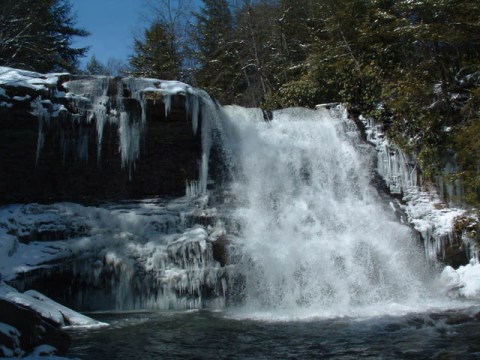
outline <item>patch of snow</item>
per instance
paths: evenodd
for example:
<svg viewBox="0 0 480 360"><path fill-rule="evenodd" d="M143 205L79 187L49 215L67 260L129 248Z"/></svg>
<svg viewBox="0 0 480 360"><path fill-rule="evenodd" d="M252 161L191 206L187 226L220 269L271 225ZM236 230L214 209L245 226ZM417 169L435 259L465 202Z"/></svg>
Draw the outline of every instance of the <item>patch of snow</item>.
<svg viewBox="0 0 480 360"><path fill-rule="evenodd" d="M97 321L72 310L54 301L37 291L31 290L21 293L14 289L2 283L0 286L0 298L4 299L8 301L28 308L39 314L43 317L52 321L60 326L79 327L99 327L108 326L108 324Z"/></svg>
<svg viewBox="0 0 480 360"><path fill-rule="evenodd" d="M0 345L1 352L8 357L17 357L23 355L23 351L21 349L20 345L20 341L21 333L15 328L7 324L0 322L0 334L10 339L14 349L9 348L4 345Z"/></svg>
<svg viewBox="0 0 480 360"><path fill-rule="evenodd" d="M31 96L29 95L25 95L27 96L14 96L12 99L16 101L26 101L31 99Z"/></svg>
<svg viewBox="0 0 480 360"><path fill-rule="evenodd" d="M30 71L16 69L8 67L0 67L0 86L23 87L30 88L36 90L43 90L54 85L58 82L58 76L62 74L42 74Z"/></svg>
<svg viewBox="0 0 480 360"><path fill-rule="evenodd" d="M470 263L465 266L461 266L456 270L449 266L445 267L441 275L441 280L447 288L450 295L456 297L463 297L469 299L480 299L480 263L472 258Z"/></svg>
<svg viewBox="0 0 480 360"><path fill-rule="evenodd" d="M422 234L427 258L433 261L440 258L444 258L446 245L452 242L454 222L457 217L465 214L465 210L454 208L448 208L439 198L435 191L423 191L417 187L412 187L407 189L403 199L407 203L403 207L408 217L408 221Z"/></svg>

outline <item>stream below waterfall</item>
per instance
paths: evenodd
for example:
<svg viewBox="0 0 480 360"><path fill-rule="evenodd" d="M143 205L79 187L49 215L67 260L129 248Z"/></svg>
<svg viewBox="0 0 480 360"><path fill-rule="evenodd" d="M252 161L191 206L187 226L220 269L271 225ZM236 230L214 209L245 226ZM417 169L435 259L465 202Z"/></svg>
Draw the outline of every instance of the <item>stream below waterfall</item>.
<svg viewBox="0 0 480 360"><path fill-rule="evenodd" d="M399 317L391 316L382 316L370 318L355 318L311 319L307 321L262 321L238 318L230 311L210 311L115 313L91 314L97 318L112 325L102 329L71 332L73 342L68 357L87 359L286 359L321 359L325 358L346 359L372 358L379 359L480 359L480 326L477 318L480 308L476 307L427 313L415 313Z"/></svg>

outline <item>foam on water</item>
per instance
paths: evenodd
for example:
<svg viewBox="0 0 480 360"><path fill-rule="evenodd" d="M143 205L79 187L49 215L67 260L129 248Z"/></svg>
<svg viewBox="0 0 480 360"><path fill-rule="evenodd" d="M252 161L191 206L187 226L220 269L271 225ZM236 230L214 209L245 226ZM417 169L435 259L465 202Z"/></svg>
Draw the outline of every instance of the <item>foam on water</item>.
<svg viewBox="0 0 480 360"><path fill-rule="evenodd" d="M361 142L354 124L349 122L344 109L338 108L329 112L324 110L289 109L275 112L271 122L264 122L257 111L233 107L225 107L230 120L224 131L225 145L230 153L233 177L232 190L240 204L234 215L241 229L238 272L244 280L238 292L244 300L236 315L259 318L280 319L349 316L371 316L383 314L414 312L427 307L448 306L448 301L438 298L434 290L432 273L410 229L396 220L388 206L383 203L371 183L373 154L372 149Z"/></svg>

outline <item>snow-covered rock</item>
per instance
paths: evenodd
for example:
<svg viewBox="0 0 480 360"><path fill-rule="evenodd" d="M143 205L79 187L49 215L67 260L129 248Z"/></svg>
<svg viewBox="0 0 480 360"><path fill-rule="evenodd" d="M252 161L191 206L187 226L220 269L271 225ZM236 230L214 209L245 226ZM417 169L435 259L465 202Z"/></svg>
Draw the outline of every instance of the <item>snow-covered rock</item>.
<svg viewBox="0 0 480 360"><path fill-rule="evenodd" d="M59 326L63 327L67 326L72 327L99 327L106 326L109 324L97 321L72 310L54 301L42 294L33 290L29 290L23 293L18 292L17 290L1 282L0 285L0 299L1 299L31 310L44 319L47 319Z"/></svg>
<svg viewBox="0 0 480 360"><path fill-rule="evenodd" d="M458 251L464 254L464 259L468 259L468 245L464 241L455 234L454 228L456 219L462 216L467 212L463 209L455 208L449 208L439 198L435 191L425 191L418 187L411 187L406 189L403 199L405 203L403 207L408 217L408 220L421 235L424 242L426 257L432 261L453 261L449 258L455 256L456 250L453 248L458 247Z"/></svg>
<svg viewBox="0 0 480 360"><path fill-rule="evenodd" d="M0 66L0 86L5 88L12 87L29 88L35 90L46 90L57 85L60 76L65 74L42 74L30 71ZM0 91L0 96L5 94L4 90L2 95Z"/></svg>
<svg viewBox="0 0 480 360"><path fill-rule="evenodd" d="M420 168L414 157L406 154L398 147L390 142L383 130L383 126L372 119L360 118L365 126L367 141L374 145L377 151L377 172L385 182L391 193L401 197L400 207L405 213L408 221L421 235L424 245L426 257L433 262L440 261L457 266L468 263L468 259L475 256L475 243L455 230L456 221L462 217L467 217L476 222L475 216L460 208L451 207L442 199L435 186L431 184L425 184Z"/></svg>
<svg viewBox="0 0 480 360"><path fill-rule="evenodd" d="M463 297L469 299L480 299L480 263L473 260L468 264L460 267L456 270L449 266L445 267L441 275L441 280L445 285L450 295L456 297Z"/></svg>
<svg viewBox="0 0 480 360"><path fill-rule="evenodd" d="M62 305L52 300L39 292L32 290L22 293L0 281L0 357L16 357L28 354L28 358L36 358L42 356L51 356L59 354L65 354L70 344L70 337L62 328L82 327L93 328L108 326L108 324L94 320Z"/></svg>
<svg viewBox="0 0 480 360"><path fill-rule="evenodd" d="M185 197L171 201L149 200L91 207L68 203L45 205L34 204L9 206L0 208L0 239L5 239L7 244L17 244L0 247L0 273L4 280L14 283L20 289L38 288L47 293L53 293L74 308L94 310L116 309L121 310L149 308L196 308L208 306L221 307L225 301L226 262L221 249L226 243L214 244L222 230L208 224L213 223L217 210L206 208L208 200ZM18 302L27 294L15 294ZM206 225L197 225L202 221Z"/></svg>
<svg viewBox="0 0 480 360"><path fill-rule="evenodd" d="M14 302L8 297L15 292L11 291L6 292L4 287L0 301L0 355L9 356L15 356L29 354L38 346L47 344L56 349L55 353L65 354L70 344L70 339L67 333L61 330L59 326L49 318L45 318L30 307L23 304L32 304L33 301L28 301L26 296L20 305ZM47 313L46 308L43 313Z"/></svg>

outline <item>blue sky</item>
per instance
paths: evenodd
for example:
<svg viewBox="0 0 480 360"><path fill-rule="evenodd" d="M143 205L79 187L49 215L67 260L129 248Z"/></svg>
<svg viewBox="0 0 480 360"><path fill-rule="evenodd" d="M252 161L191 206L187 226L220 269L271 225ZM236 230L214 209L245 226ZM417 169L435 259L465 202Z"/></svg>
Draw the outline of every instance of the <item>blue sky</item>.
<svg viewBox="0 0 480 360"><path fill-rule="evenodd" d="M74 45L79 47L90 46L90 50L87 57L81 61L84 65L93 53L100 61L105 62L111 57L127 60L128 55L132 53L133 36L135 29L141 28L140 11L143 0L74 0L72 3L77 16L77 26L85 29L91 33L89 37L77 39Z"/></svg>
<svg viewBox="0 0 480 360"><path fill-rule="evenodd" d="M90 49L86 57L80 61L84 66L93 54L102 62L106 63L109 58L117 58L126 61L133 51L133 36L144 28L145 23L141 21L141 14L145 1L143 0L72 0L73 10L77 16L77 26L85 29L92 34L85 38L77 38L73 46L81 47L90 46ZM200 0L192 0L192 4L199 4Z"/></svg>
<svg viewBox="0 0 480 360"><path fill-rule="evenodd" d="M93 53L101 61L105 63L110 57L121 59L126 61L128 57L132 52L133 35L137 30L142 28L142 24L140 14L143 0L72 0L73 10L77 16L77 26L85 29L92 34L85 38L77 38L74 45L79 47L90 46L90 50L86 58L82 59L82 63L85 64Z"/></svg>

